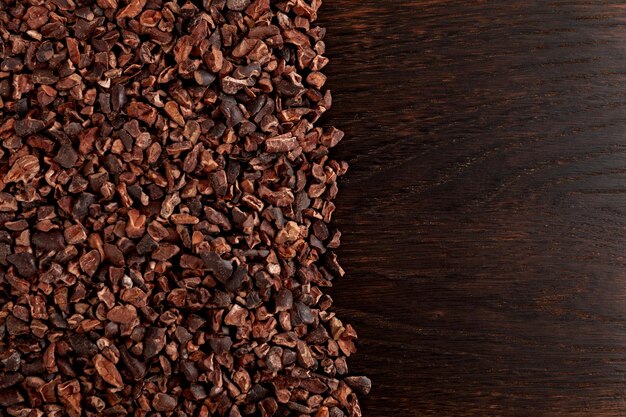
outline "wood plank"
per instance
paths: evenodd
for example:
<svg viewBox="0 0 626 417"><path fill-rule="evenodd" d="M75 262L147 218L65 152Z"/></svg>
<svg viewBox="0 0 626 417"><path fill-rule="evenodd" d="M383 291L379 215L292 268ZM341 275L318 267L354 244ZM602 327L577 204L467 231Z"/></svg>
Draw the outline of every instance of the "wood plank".
<svg viewBox="0 0 626 417"><path fill-rule="evenodd" d="M626 7L622 2L599 0L540 1L398 0L327 1L321 12L321 24L328 28L327 49L332 62L326 70L336 102L325 120L347 131L336 155L349 160L352 169L342 183L335 222L345 234L339 256L348 275L331 291L340 314L359 331L360 352L350 360L353 372L369 374L374 382L373 394L363 402L364 416L626 416L626 257Z"/></svg>

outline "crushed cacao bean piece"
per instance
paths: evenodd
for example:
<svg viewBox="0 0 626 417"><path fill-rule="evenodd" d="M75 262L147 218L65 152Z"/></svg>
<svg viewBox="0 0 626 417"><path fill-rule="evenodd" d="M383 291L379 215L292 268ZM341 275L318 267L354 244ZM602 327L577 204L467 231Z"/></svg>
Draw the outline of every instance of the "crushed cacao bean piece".
<svg viewBox="0 0 626 417"><path fill-rule="evenodd" d="M109 360L100 354L96 354L93 360L93 363L96 371L102 378L105 381L109 384L117 388L123 388L124 384L121 375L117 369L114 363Z"/></svg>

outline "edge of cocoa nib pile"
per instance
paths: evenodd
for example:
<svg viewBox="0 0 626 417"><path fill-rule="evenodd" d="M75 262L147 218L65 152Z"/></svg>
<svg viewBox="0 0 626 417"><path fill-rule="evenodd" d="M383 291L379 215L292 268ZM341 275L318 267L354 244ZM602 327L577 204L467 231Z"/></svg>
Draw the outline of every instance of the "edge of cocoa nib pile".
<svg viewBox="0 0 626 417"><path fill-rule="evenodd" d="M0 417L161 416L273 416L360 417L359 397L370 392L370 379L349 374L346 358L355 352L356 331L334 315L331 298L324 291L343 271L334 252L342 236L331 224L338 178L346 173L347 163L334 160L328 152L344 137L341 131L315 124L332 105L331 92L325 89L325 29L315 24L321 0L17 0L2 0L0 12Z"/></svg>

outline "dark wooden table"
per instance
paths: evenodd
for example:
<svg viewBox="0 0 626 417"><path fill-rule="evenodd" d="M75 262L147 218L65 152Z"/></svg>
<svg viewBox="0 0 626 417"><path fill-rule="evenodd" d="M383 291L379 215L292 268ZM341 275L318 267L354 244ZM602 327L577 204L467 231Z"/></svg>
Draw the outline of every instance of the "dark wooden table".
<svg viewBox="0 0 626 417"><path fill-rule="evenodd" d="M351 171L343 181L335 223L345 232L340 257L348 275L331 291L341 316L360 332L360 352L350 360L353 372L369 374L374 382L373 394L362 402L365 417L446 416L626 416L626 7L623 1L587 0L473 0L329 0L322 9L321 21L328 29L329 80L336 102L326 121L346 130L346 137L335 155L350 161Z"/></svg>

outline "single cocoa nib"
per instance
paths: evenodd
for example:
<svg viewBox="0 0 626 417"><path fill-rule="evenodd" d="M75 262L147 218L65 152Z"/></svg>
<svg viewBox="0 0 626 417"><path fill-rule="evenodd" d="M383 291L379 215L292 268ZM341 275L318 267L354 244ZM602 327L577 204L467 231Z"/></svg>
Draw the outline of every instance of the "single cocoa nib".
<svg viewBox="0 0 626 417"><path fill-rule="evenodd" d="M64 168L68 169L73 167L76 163L78 159L78 154L71 145L64 145L60 147L59 151L54 159L55 163L56 162Z"/></svg>
<svg viewBox="0 0 626 417"><path fill-rule="evenodd" d="M292 292L287 289L283 288L273 297L275 298L276 310L277 312L284 311L288 311L292 308L293 304L293 297Z"/></svg>
<svg viewBox="0 0 626 417"><path fill-rule="evenodd" d="M74 204L72 211L72 215L73 215L75 219L82 220L88 213L89 207L96 202L96 196L92 194L88 193L82 193Z"/></svg>
<svg viewBox="0 0 626 417"><path fill-rule="evenodd" d="M138 0L129 2L127 6L118 13L117 17L118 19L127 18L133 18L139 15L145 6L147 1L148 0Z"/></svg>
<svg viewBox="0 0 626 417"><path fill-rule="evenodd" d="M223 78L222 77L221 82L222 90L227 94L232 95L236 94L248 85L248 80L241 80L234 78L230 76L227 76Z"/></svg>
<svg viewBox="0 0 626 417"><path fill-rule="evenodd" d="M111 385L117 388L123 388L124 384L121 376L114 363L107 359L101 354L97 354L93 359L93 363L95 368L97 372L102 378L106 382Z"/></svg>
<svg viewBox="0 0 626 417"><path fill-rule="evenodd" d="M87 236L85 231L82 225L78 224L67 227L64 231L64 237L67 243L73 245L78 244L86 240Z"/></svg>
<svg viewBox="0 0 626 417"><path fill-rule="evenodd" d="M89 358L94 357L98 353L98 349L96 345L88 339L88 337L84 335L77 334L75 335L70 335L69 340L72 350L81 356Z"/></svg>
<svg viewBox="0 0 626 417"><path fill-rule="evenodd" d="M0 406L7 407L17 404L21 403L24 399L20 392L15 388L9 388L4 390L0 390Z"/></svg>
<svg viewBox="0 0 626 417"><path fill-rule="evenodd" d="M232 274L233 270L233 267L231 263L221 258L217 253L213 252L201 252L200 255L207 269L213 273L217 279L224 283L225 283Z"/></svg>
<svg viewBox="0 0 626 417"><path fill-rule="evenodd" d="M296 312L296 316L302 323L307 324L312 324L314 321L314 317L312 313L310 308L304 304L300 302L296 302L295 305Z"/></svg>
<svg viewBox="0 0 626 417"><path fill-rule="evenodd" d="M193 362L186 360L185 361L181 361L180 366L181 371L186 379L191 382L195 382L198 380L199 376L199 372L197 368L194 364Z"/></svg>
<svg viewBox="0 0 626 417"><path fill-rule="evenodd" d="M280 207L285 207L292 203L294 200L293 192L290 190L284 187L276 191L274 191L265 186L261 186L259 189L259 195L262 199L275 206Z"/></svg>
<svg viewBox="0 0 626 417"><path fill-rule="evenodd" d="M79 382L75 379L70 380L57 385L57 392L59 401L64 405L67 413L70 417L81 417L82 413L82 396Z"/></svg>
<svg viewBox="0 0 626 417"><path fill-rule="evenodd" d="M227 7L231 10L238 11L242 11L246 9L250 4L250 0L228 0L227 3Z"/></svg>
<svg viewBox="0 0 626 417"><path fill-rule="evenodd" d="M137 319L137 313L136 309L132 306L125 306L115 305L107 314L107 319L115 323L120 323L127 324L132 322Z"/></svg>
<svg viewBox="0 0 626 417"><path fill-rule="evenodd" d="M122 346L120 349L120 356L123 363L127 372L134 381L139 381L146 375L147 369L145 363L137 358L131 355L126 348Z"/></svg>
<svg viewBox="0 0 626 417"><path fill-rule="evenodd" d="M191 394L192 399L196 401L199 401L204 399L208 397L207 391L206 390L203 385L199 384L191 384L189 390Z"/></svg>
<svg viewBox="0 0 626 417"><path fill-rule="evenodd" d="M114 266L119 267L123 267L125 264L125 260L123 252L116 246L111 244L105 243L103 249L105 257L108 262Z"/></svg>
<svg viewBox="0 0 626 417"><path fill-rule="evenodd" d="M8 57L6 58L0 62L0 70L13 72L14 71L21 71L23 68L23 63L22 59L14 57Z"/></svg>
<svg viewBox="0 0 626 417"><path fill-rule="evenodd" d="M286 134L270 138L268 138L265 143L266 151L271 153L286 152L290 151L294 149L299 145L297 139L290 134Z"/></svg>
<svg viewBox="0 0 626 417"><path fill-rule="evenodd" d="M3 44L0 65L0 134L3 138L0 154L0 388L0 415L101 416L274 416L361 417L358 397L371 391L370 379L349 374L346 357L355 352L356 330L339 319L323 289L344 273L334 252L342 234L328 226L334 212L338 178L346 173L348 164L333 159L329 150L343 139L341 130L316 126L333 101L326 89L325 30L315 23L321 1L219 0L166 1L154 0L33 0L7 2L0 10Z"/></svg>
<svg viewBox="0 0 626 417"><path fill-rule="evenodd" d="M40 164L38 158L31 155L27 155L16 160L4 177L4 183L28 183L36 176L40 173Z"/></svg>
<svg viewBox="0 0 626 417"><path fill-rule="evenodd" d="M123 172L124 168L122 163L118 158L113 155L110 155L110 154L105 156L103 160L103 164L108 171L113 174L119 174Z"/></svg>
<svg viewBox="0 0 626 417"><path fill-rule="evenodd" d="M108 9L117 9L118 7L118 0L97 0L96 2L98 6L105 10Z"/></svg>
<svg viewBox="0 0 626 417"><path fill-rule="evenodd" d="M237 102L234 98L226 96L222 100L220 105L220 109L226 119L228 127L232 127L237 125L245 119L241 110L238 106Z"/></svg>
<svg viewBox="0 0 626 417"><path fill-rule="evenodd" d="M101 257L99 252L95 249L80 257L79 263L81 268L84 273L91 277L94 275L99 266L101 261Z"/></svg>
<svg viewBox="0 0 626 417"><path fill-rule="evenodd" d="M207 71L203 70L198 70L194 72L194 78L197 83L202 86L208 86L212 84L215 80L216 76Z"/></svg>
<svg viewBox="0 0 626 417"><path fill-rule="evenodd" d="M174 193L167 196L164 200L161 207L160 214L162 218L168 219L172 215L174 211L177 206L181 201L180 197L178 193Z"/></svg>
<svg viewBox="0 0 626 417"><path fill-rule="evenodd" d="M36 53L36 57L37 61L41 62L45 62L49 60L53 57L54 53L54 47L52 43L48 41L43 43L42 44L37 50Z"/></svg>
<svg viewBox="0 0 626 417"><path fill-rule="evenodd" d="M212 173L210 177L213 188L216 194L220 197L225 197L228 192L228 184L226 174L224 170L219 170L219 171Z"/></svg>
<svg viewBox="0 0 626 417"><path fill-rule="evenodd" d="M165 104L164 109L166 113L173 121L182 126L184 126L185 122L185 121L182 115L181 115L179 107L177 103L173 101L170 101Z"/></svg>
<svg viewBox="0 0 626 417"><path fill-rule="evenodd" d="M345 380L346 384L356 392L361 395L366 395L370 393L371 387L371 380L364 376L352 376L350 377L346 377Z"/></svg>
<svg viewBox="0 0 626 417"><path fill-rule="evenodd" d="M26 278L31 278L37 274L37 269L34 256L30 253L23 253L19 253L11 254L6 257L7 261L16 268L19 275Z"/></svg>
<svg viewBox="0 0 626 417"><path fill-rule="evenodd" d="M177 402L175 398L169 395L162 393L156 393L153 399L152 405L156 411L161 412L168 412L174 410L176 407Z"/></svg>
<svg viewBox="0 0 626 417"><path fill-rule="evenodd" d="M59 251L65 248L65 240L62 233L59 231L51 231L49 232L36 232L32 237L32 242L38 249L46 251Z"/></svg>
<svg viewBox="0 0 626 417"><path fill-rule="evenodd" d="M157 250L152 253L152 258L161 261L165 261L170 259L176 255L180 252L180 247L172 244L167 243L163 243L159 245Z"/></svg>
<svg viewBox="0 0 626 417"><path fill-rule="evenodd" d="M29 333L29 328L27 323L17 318L13 315L9 315L6 320L6 329L9 334L15 336L25 335Z"/></svg>
<svg viewBox="0 0 626 417"><path fill-rule="evenodd" d="M113 111L120 111L125 105L127 100L126 95L126 90L124 86L120 84L114 84L111 90L111 103Z"/></svg>
<svg viewBox="0 0 626 417"><path fill-rule="evenodd" d="M153 240L150 236L146 234L140 241L137 245L136 247L137 249L137 253L141 255L145 255L150 253L155 250L159 247L159 244Z"/></svg>
<svg viewBox="0 0 626 417"><path fill-rule="evenodd" d="M11 254L11 250L10 246L4 243L0 243L0 265L7 266L9 265L7 261L7 256Z"/></svg>
<svg viewBox="0 0 626 417"><path fill-rule="evenodd" d="M125 229L126 235L130 238L139 238L143 237L145 232L145 228L146 216L141 214L138 210L131 209L128 213L128 220Z"/></svg>
<svg viewBox="0 0 626 417"><path fill-rule="evenodd" d="M153 125L156 121L157 115L156 109L145 103L141 102L132 102L127 105L126 109L126 113L131 117L135 118L149 125Z"/></svg>
<svg viewBox="0 0 626 417"><path fill-rule="evenodd" d="M18 203L16 198L12 195L4 192L0 192L0 212L13 212L17 211L18 207Z"/></svg>
<svg viewBox="0 0 626 417"><path fill-rule="evenodd" d="M183 327L179 326L176 328L175 335L176 339L178 340L181 345L184 345L192 339L193 337L189 331Z"/></svg>
<svg viewBox="0 0 626 417"><path fill-rule="evenodd" d="M229 337L221 336L214 336L209 339L210 345L214 352L219 355L222 355L228 352L232 345L232 341Z"/></svg>
<svg viewBox="0 0 626 417"><path fill-rule="evenodd" d="M20 368L20 364L21 358L19 352L9 350L5 353L10 356L4 358L0 362L4 367L6 371L11 372L16 372Z"/></svg>
<svg viewBox="0 0 626 417"><path fill-rule="evenodd" d="M15 127L15 133L19 136L28 136L39 132L45 128L45 124L42 120L32 119L28 119L16 120L14 125Z"/></svg>
<svg viewBox="0 0 626 417"><path fill-rule="evenodd" d="M165 328L149 327L145 334L143 353L144 358L149 359L157 355L164 348L166 343L165 334Z"/></svg>

